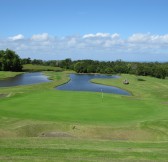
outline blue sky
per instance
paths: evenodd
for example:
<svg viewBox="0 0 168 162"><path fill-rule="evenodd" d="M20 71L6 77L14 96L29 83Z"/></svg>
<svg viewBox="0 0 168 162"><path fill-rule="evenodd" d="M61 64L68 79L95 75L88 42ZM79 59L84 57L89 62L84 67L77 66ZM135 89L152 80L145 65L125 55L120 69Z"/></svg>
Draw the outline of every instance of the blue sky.
<svg viewBox="0 0 168 162"><path fill-rule="evenodd" d="M28 57L48 60L49 59L66 59L64 58L81 59L112 60L120 59L128 61L168 61L168 23L167 19L168 15L168 0L0 0L0 49L4 49L9 48L14 50L22 57Z"/></svg>

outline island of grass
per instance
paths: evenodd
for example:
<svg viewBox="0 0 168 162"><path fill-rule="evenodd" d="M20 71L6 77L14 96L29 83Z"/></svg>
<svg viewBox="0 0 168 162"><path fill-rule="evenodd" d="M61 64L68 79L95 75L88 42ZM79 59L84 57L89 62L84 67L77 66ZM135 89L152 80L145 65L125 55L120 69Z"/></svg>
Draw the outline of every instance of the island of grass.
<svg viewBox="0 0 168 162"><path fill-rule="evenodd" d="M48 71L43 73L51 78L53 82L44 83L33 85L21 86L6 88L0 88L0 94L7 94L9 97L0 98L0 161L55 161L101 161L136 162L140 161L149 162L154 162L167 161L168 157L168 121L167 117L168 111L168 80L157 79L150 77L139 77L146 81L141 81L134 75L122 75L117 79L95 79L91 82L119 87L131 92L134 96L124 96L112 94L104 94L103 100L101 100L101 94L93 92L81 92L59 91L54 89L54 87L65 83L69 81L68 72L65 71L61 72ZM130 84L126 85L122 84L124 79L128 79Z"/></svg>

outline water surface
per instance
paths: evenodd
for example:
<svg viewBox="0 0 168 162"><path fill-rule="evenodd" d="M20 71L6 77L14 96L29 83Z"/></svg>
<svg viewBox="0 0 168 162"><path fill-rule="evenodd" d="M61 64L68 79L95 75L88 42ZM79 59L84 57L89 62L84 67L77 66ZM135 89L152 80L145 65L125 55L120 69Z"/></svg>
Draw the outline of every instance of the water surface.
<svg viewBox="0 0 168 162"><path fill-rule="evenodd" d="M49 82L50 81L47 77L47 76L44 75L40 72L35 72L31 73L26 73L19 75L18 75L14 77L1 80L0 81L0 87L8 87L22 85L33 84L45 82Z"/></svg>
<svg viewBox="0 0 168 162"><path fill-rule="evenodd" d="M117 76L104 75L98 74L71 74L70 76L71 80L67 83L63 85L57 87L55 88L59 90L76 91L88 91L97 92L112 93L124 95L131 95L130 93L126 91L116 87L109 86L103 85L92 83L89 81L92 79L99 78L114 79L119 77Z"/></svg>

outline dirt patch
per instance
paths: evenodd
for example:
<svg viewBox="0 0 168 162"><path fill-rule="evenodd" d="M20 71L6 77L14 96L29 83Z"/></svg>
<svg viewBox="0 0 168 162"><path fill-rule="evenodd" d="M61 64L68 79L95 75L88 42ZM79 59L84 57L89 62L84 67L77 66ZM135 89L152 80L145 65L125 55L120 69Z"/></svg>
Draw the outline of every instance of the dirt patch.
<svg viewBox="0 0 168 162"><path fill-rule="evenodd" d="M0 129L0 138L14 137L16 137L16 133L11 131Z"/></svg>
<svg viewBox="0 0 168 162"><path fill-rule="evenodd" d="M73 136L65 132L46 132L44 133L43 133L39 136L42 137L73 137Z"/></svg>

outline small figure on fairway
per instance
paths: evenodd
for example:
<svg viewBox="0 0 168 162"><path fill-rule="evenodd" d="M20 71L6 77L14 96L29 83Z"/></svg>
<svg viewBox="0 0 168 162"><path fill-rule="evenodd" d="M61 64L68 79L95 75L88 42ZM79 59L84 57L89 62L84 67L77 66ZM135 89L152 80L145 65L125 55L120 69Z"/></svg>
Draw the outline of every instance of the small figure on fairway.
<svg viewBox="0 0 168 162"><path fill-rule="evenodd" d="M123 84L129 84L129 82L126 78L123 82Z"/></svg>

